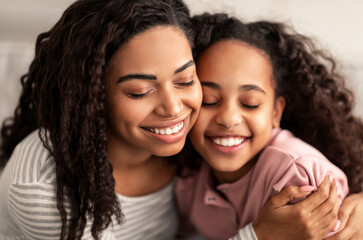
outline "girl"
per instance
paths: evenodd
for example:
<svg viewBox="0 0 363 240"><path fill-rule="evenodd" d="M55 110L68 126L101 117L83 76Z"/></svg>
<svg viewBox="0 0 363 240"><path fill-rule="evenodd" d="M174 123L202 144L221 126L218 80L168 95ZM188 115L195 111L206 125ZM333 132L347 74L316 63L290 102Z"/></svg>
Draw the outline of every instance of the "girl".
<svg viewBox="0 0 363 240"><path fill-rule="evenodd" d="M360 191L363 183L362 167L363 163L363 125L361 120L351 115L353 96L345 86L342 78L335 72L334 61L323 53L315 50L309 38L290 32L282 23L258 22L245 25L236 19L220 14L212 15L204 14L193 19L197 29L201 29L196 40L196 50L197 70L203 89L203 105L198 119L189 136L190 141L195 149L205 161L198 172L189 171L190 177L178 181L176 188L178 204L183 225L181 231L190 232L192 227L198 232L210 239L226 239L235 235L239 228L257 219L260 210L269 198L289 185L313 185L316 189L321 183L326 175L330 175L335 181L341 201L348 192L347 179L343 172L326 159L329 158L349 175L349 183L353 192ZM326 233L323 227L315 236L324 237ZM340 228L339 220L333 228L333 232ZM267 236L256 234L258 238L265 239ZM187 159L195 159L194 154ZM327 67L330 62L333 68Z"/></svg>
<svg viewBox="0 0 363 240"><path fill-rule="evenodd" d="M36 54L28 72L22 79L23 91L14 117L3 124L2 130L0 191L2 195L0 202L0 239L173 239L177 228L177 217L174 209L173 186L175 168L164 158L179 152L184 145L187 133L195 122L201 103L201 88L197 77L191 49L193 34L187 7L180 0L82 0L74 3L67 9L58 23L49 31L39 35L36 46ZM268 215L280 215L280 220L294 218L298 224L303 223L292 214L279 211L272 207L264 211ZM315 201L332 210L324 196L329 193L329 185L307 202ZM290 188L281 197L308 195L294 192L294 188ZM262 225L275 232L271 225L279 221L267 219ZM329 199L335 199L332 193ZM296 231L295 236L302 232Z"/></svg>

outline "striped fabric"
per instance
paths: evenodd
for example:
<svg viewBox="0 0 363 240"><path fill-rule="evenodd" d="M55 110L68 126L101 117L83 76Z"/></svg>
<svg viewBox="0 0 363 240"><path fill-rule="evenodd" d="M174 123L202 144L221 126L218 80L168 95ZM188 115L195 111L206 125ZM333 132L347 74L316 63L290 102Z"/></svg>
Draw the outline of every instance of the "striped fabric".
<svg viewBox="0 0 363 240"><path fill-rule="evenodd" d="M61 219L56 204L56 189L55 166L54 160L42 143L38 135L38 131L34 131L18 145L14 151L10 160L0 176L0 239L10 240L37 239L42 239L46 240L59 239L61 226ZM110 225L104 232L102 236L102 240L121 239L153 239L157 240L168 239L174 239L177 229L177 216L174 206L173 191L174 183L170 183L168 186L154 193L140 197L127 197L118 195L125 218L125 223L121 226L116 223ZM91 222L88 222L82 239L92 239L90 232ZM70 213L70 206L65 198L65 205L67 213Z"/></svg>
<svg viewBox="0 0 363 240"><path fill-rule="evenodd" d="M251 222L243 228L239 230L239 233L235 236L234 237L229 239L230 240L258 240L258 239L254 231L253 227L252 222Z"/></svg>

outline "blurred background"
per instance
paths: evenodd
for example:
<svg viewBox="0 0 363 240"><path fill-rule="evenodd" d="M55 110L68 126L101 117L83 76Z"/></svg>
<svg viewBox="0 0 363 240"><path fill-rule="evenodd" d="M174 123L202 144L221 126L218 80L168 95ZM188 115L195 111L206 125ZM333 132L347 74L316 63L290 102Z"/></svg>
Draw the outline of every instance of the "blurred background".
<svg viewBox="0 0 363 240"><path fill-rule="evenodd" d="M363 21L363 0L303 0L257 0L253 1L241 0L184 0L190 8L192 14L197 14L205 11L214 12L224 12L238 17L245 21L250 21L262 19L286 21L299 32L314 38L320 43L320 47L327 50L338 59L339 67L348 78L347 84L353 89L356 95L356 103L355 112L363 117L363 29L361 25ZM20 91L20 76L25 73L34 53L35 40L38 34L49 29L60 17L63 12L74 0L0 0L0 121L11 114L17 102Z"/></svg>

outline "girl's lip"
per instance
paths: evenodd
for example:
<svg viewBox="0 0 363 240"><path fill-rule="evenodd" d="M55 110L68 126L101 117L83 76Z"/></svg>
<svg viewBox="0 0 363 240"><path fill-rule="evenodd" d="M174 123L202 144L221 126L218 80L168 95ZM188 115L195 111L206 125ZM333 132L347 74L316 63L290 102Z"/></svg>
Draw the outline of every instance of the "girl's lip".
<svg viewBox="0 0 363 240"><path fill-rule="evenodd" d="M221 136L216 136L210 137L212 136L207 137L207 139L211 145L213 147L220 152L225 153L233 153L238 151L242 148L243 148L247 141L249 141L249 137L243 137L239 135L227 135L229 136L224 135L223 137ZM224 146L216 144L216 143L212 140L216 138L239 138L244 140L239 144L232 146Z"/></svg>

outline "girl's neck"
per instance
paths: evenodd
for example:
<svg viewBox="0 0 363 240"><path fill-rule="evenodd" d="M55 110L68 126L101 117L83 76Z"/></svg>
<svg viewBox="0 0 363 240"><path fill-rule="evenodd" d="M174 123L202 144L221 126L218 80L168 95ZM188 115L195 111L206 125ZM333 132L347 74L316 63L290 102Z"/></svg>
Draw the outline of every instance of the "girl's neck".
<svg viewBox="0 0 363 240"><path fill-rule="evenodd" d="M234 172L222 172L212 168L212 172L215 178L216 185L222 184L225 183L233 183L237 181L247 174L256 163L258 158L259 157L254 157L254 158L247 162L243 167L238 170Z"/></svg>

